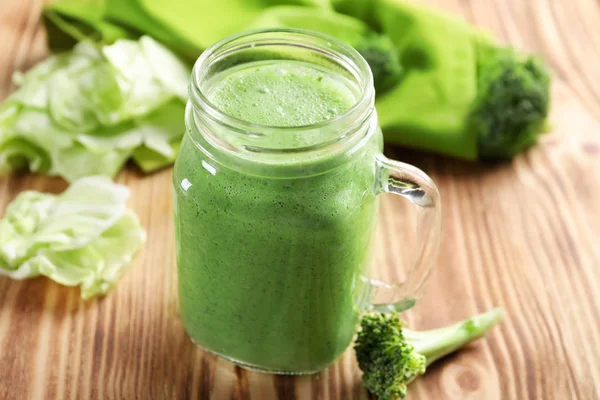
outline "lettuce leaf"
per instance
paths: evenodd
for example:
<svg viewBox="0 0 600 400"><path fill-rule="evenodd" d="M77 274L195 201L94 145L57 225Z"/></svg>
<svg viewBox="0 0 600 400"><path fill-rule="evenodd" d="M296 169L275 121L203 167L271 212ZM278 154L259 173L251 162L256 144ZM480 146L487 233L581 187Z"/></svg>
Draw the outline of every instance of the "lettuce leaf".
<svg viewBox="0 0 600 400"><path fill-rule="evenodd" d="M180 140L184 132L184 115L189 68L167 49L149 37L141 37L138 41L118 40L113 45L99 46L88 41L79 42L70 52L52 56L25 73L15 74L15 82L19 87L0 107L0 171L5 173L14 169L27 168L32 171L61 176L70 181L89 175L114 176L139 147L152 151L144 153L144 171L151 171L148 166L163 166L166 160L171 163L175 156L173 143Z"/></svg>
<svg viewBox="0 0 600 400"><path fill-rule="evenodd" d="M106 293L113 287L145 239L145 234L136 215L124 205L130 191L124 186L112 183L108 177L93 176L78 180L60 195L47 194L34 191L23 191L8 207L4 218L0 223L0 274L16 279L23 279L43 275L65 286L81 286L81 297L85 298Z"/></svg>
<svg viewBox="0 0 600 400"><path fill-rule="evenodd" d="M167 166L171 164L175 161L176 155L179 150L181 142L180 140L175 140L170 143L170 145L173 151L173 156L164 156L144 146L137 148L133 154L133 158L136 164L145 172L151 172Z"/></svg>

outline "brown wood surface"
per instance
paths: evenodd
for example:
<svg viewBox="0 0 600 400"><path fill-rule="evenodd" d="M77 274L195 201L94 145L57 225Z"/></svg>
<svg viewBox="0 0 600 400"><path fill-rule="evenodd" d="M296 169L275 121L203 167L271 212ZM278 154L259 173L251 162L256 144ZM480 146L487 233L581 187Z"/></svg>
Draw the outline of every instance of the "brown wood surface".
<svg viewBox="0 0 600 400"><path fill-rule="evenodd" d="M387 149L388 155L415 164L431 174L440 187L445 211L442 246L437 269L432 276L426 297L405 316L416 329L440 326L499 305L506 310L506 321L484 340L441 362L410 387L412 399L600 399L600 2L596 0L435 0L436 6L462 15L517 46L545 55L554 69L552 131L535 148L507 164L477 165L399 149ZM0 277L0 399L7 399L312 399L368 399L360 384L360 377L351 350L322 374L305 377L277 377L244 371L196 348L187 338L176 313L176 287L170 169L144 178L131 167L117 179L132 189L130 205L139 215L148 232L148 242L114 292L101 300L80 301L78 290L65 288L42 278L19 282ZM42 0L0 0L0 98L9 93L11 72L28 67L45 55L45 39L38 20ZM376 257L383 276L394 276L393 269L408 260L412 225L404 201L387 196L383 202ZM23 189L61 192L66 185L62 180L22 175L0 178L0 205L2 209Z"/></svg>

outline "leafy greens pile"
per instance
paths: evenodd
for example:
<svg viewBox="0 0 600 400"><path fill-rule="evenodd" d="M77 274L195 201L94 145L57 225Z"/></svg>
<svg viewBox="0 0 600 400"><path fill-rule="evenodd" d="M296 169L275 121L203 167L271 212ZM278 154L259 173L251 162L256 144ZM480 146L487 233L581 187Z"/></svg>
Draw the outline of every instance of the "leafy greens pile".
<svg viewBox="0 0 600 400"><path fill-rule="evenodd" d="M0 275L6 275L13 279L22 279L43 275L63 285L81 287L81 298L86 298L107 293L117 281L145 239L145 233L136 215L124 206L129 193L126 187L114 183L106 176L92 176L75 181L63 194L56 195L30 191L22 192L7 208L4 219L0 221Z"/></svg>
<svg viewBox="0 0 600 400"><path fill-rule="evenodd" d="M460 19L425 5L406 0L227 0L181 0L176 2L161 0L91 0L85 2L86 8L70 0L56 0L47 6L45 13L51 44L59 48L69 46L73 39L91 38L109 43L120 37L136 37L140 32L156 38L183 57L193 59L209 45L230 34L252 28L304 28L332 35L357 48L369 63L373 72L377 94L376 106L386 142L424 149L461 158L476 160L510 158L531 146L546 129L550 101L549 88L550 80L547 69L541 60L497 43L491 36Z"/></svg>
<svg viewBox="0 0 600 400"><path fill-rule="evenodd" d="M16 74L14 80L19 88L4 101L0 108L0 171L7 171L27 167L30 171L61 176L70 181L86 176L95 175L114 176L130 157L145 171L154 170L172 162L184 129L183 120L189 69L166 48L145 35L136 41L121 39L110 45L101 46L88 41L79 42L72 50L49 57L24 74Z"/></svg>

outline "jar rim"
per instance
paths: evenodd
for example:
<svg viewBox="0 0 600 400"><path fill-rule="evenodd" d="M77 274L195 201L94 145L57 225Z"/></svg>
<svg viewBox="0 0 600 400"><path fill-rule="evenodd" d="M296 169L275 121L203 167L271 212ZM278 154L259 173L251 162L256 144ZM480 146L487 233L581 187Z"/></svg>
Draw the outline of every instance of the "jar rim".
<svg viewBox="0 0 600 400"><path fill-rule="evenodd" d="M284 28L271 28L245 31L227 37L214 44L204 51L195 63L192 71L189 89L189 97L194 108L202 110L205 115L213 121L234 130L239 133L252 134L273 134L292 131L297 132L321 129L343 121L348 120L358 123L366 120L370 115L369 109L373 109L374 97L373 77L369 65L359 52L349 45L340 40L325 34L304 29ZM355 103L348 109L333 118L307 125L293 126L278 126L258 124L240 119L225 113L212 103L202 89L203 72L220 57L236 52L236 46L246 45L242 48L253 47L263 36L269 36L269 45L280 44L284 45L293 42L298 46L321 53L335 58L342 63L351 74L359 81L360 93Z"/></svg>

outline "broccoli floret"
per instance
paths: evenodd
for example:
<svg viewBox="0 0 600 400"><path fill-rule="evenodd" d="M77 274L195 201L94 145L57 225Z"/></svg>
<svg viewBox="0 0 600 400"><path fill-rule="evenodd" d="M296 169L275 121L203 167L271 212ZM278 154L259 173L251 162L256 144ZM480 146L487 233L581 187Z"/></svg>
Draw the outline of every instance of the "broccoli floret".
<svg viewBox="0 0 600 400"><path fill-rule="evenodd" d="M354 347L359 366L363 372L363 386L376 395L381 399L393 399L397 397L405 397L408 384L419 375L425 374L426 358L415 351L413 346L407 342L402 329L403 323L396 313L389 314L369 313L362 318L361 327Z"/></svg>
<svg viewBox="0 0 600 400"><path fill-rule="evenodd" d="M369 65L373 75L375 90L378 95L393 87L399 81L402 74L402 67L401 67L397 50L389 36L373 32L368 32L360 42L354 45L356 49L365 59Z"/></svg>
<svg viewBox="0 0 600 400"><path fill-rule="evenodd" d="M407 385L420 375L424 374L427 367L437 360L455 351L461 347L481 337L502 319L502 313L498 308L493 311L475 316L450 326L429 331L418 332L404 328L404 323L397 313L384 314L372 312L367 314L362 318L361 325L354 348L359 366L363 372L363 386L381 400L392 400L405 397L407 392Z"/></svg>
<svg viewBox="0 0 600 400"><path fill-rule="evenodd" d="M499 48L478 59L477 96L467 119L467 129L474 130L477 136L479 160L510 158L535 143L539 134L543 132L549 109L549 87L550 79L547 71L541 60L534 57L521 55L509 48Z"/></svg>

